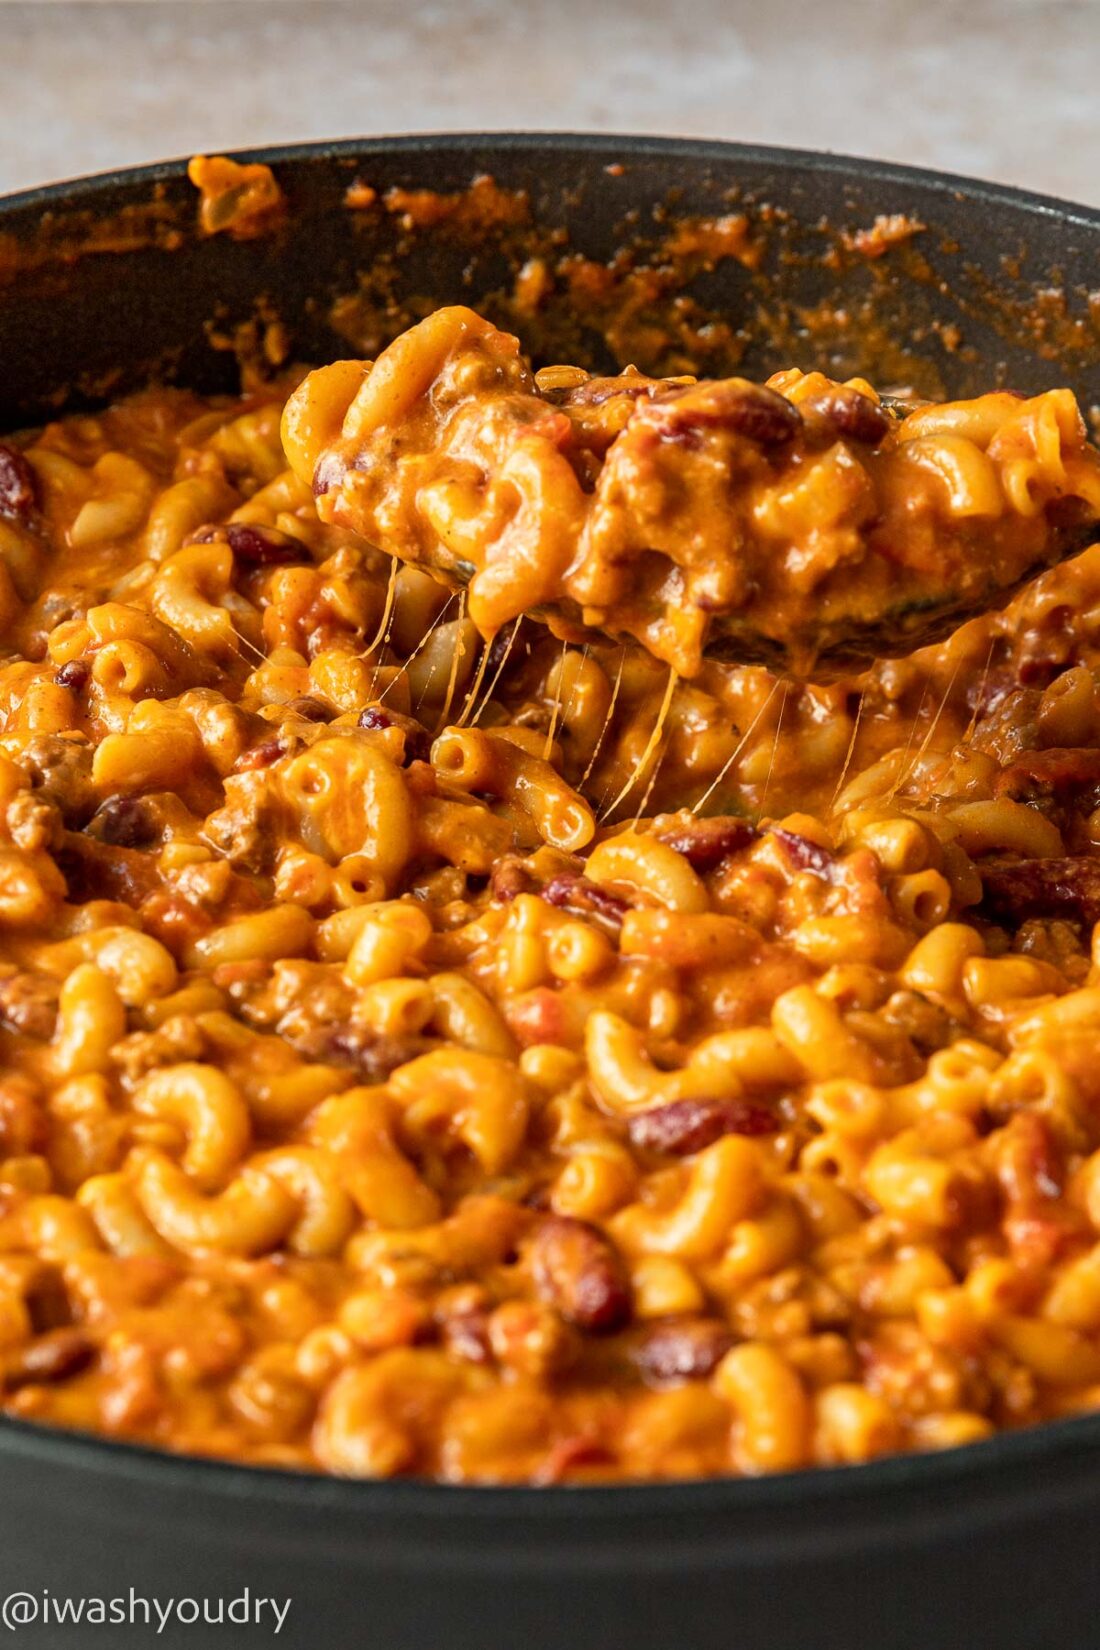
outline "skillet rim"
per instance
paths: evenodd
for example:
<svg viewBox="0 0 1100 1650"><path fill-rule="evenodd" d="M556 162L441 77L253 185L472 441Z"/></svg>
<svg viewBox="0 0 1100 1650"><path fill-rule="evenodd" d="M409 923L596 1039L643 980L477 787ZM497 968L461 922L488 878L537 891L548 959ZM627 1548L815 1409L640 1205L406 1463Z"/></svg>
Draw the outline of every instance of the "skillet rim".
<svg viewBox="0 0 1100 1650"><path fill-rule="evenodd" d="M1100 208L990 180L834 151L742 143L730 140L557 130L518 129L495 132L418 131L404 134L216 150L233 160L275 165L303 160L349 160L369 154L415 154L495 148L510 154L537 152L597 154L608 149L622 149L626 157L675 157L698 161L740 158L746 163L814 174L870 178L900 185L913 182L994 207L1011 205L1100 232ZM0 195L0 217L16 209L49 208L64 200L79 204L113 186L168 182L185 175L190 155L72 177Z"/></svg>
<svg viewBox="0 0 1100 1650"><path fill-rule="evenodd" d="M0 1415L0 1459L93 1472L117 1484L206 1493L227 1502L275 1503L284 1511L329 1510L431 1519L445 1513L493 1521L502 1515L550 1523L580 1516L604 1524L624 1518L640 1521L679 1514L826 1511L923 1490L989 1492L1028 1488L1028 1472L1100 1455L1100 1411L1041 1423L946 1451L895 1455L851 1466L818 1467L757 1478L732 1477L593 1485L451 1485L423 1479L357 1480L173 1453ZM432 153L613 154L617 159L678 157L690 162L733 161L809 176L834 176L904 188L912 184L973 202L994 212L1007 208L1078 227L1100 238L1100 209L989 180L842 153L698 138L525 129L494 132L424 132L220 150L232 159L270 165ZM109 190L172 182L186 175L187 156L137 166L116 168L0 194L0 222L16 213L90 204Z"/></svg>

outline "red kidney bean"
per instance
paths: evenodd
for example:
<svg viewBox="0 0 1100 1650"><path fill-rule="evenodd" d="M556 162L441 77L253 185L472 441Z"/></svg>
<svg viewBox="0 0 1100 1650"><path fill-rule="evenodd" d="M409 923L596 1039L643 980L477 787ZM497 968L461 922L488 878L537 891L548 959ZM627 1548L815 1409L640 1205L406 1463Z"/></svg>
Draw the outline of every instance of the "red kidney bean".
<svg viewBox="0 0 1100 1650"><path fill-rule="evenodd" d="M369 1083L383 1083L396 1069L436 1046L430 1038L415 1036L379 1035L362 1026L350 1022L345 1024L325 1024L314 1026L299 1035L288 1036L294 1047L308 1060L318 1060L352 1067Z"/></svg>
<svg viewBox="0 0 1100 1650"><path fill-rule="evenodd" d="M802 415L809 429L820 422L827 439L843 438L868 446L878 446L890 430L892 421L888 412L871 398L850 387L835 386L801 403Z"/></svg>
<svg viewBox="0 0 1100 1650"><path fill-rule="evenodd" d="M146 848L161 839L161 826L157 818L155 806L142 797L116 796L107 799L97 811L89 825L90 834L113 846L134 849Z"/></svg>
<svg viewBox="0 0 1100 1650"><path fill-rule="evenodd" d="M95 1355L95 1343L79 1328L60 1328L45 1333L16 1353L4 1371L6 1383L10 1387L62 1380L86 1367Z"/></svg>
<svg viewBox="0 0 1100 1650"><path fill-rule="evenodd" d="M539 1223L532 1240L531 1255L534 1277L540 1296L557 1310L565 1321L591 1333L605 1333L621 1327L631 1315L630 1287L623 1259L602 1232L584 1221L566 1216L550 1216Z"/></svg>
<svg viewBox="0 0 1100 1650"><path fill-rule="evenodd" d="M709 1376L734 1343L734 1337L726 1324L719 1319L704 1317L685 1317L658 1321L644 1331L631 1349L630 1357L646 1379L654 1385L668 1385Z"/></svg>
<svg viewBox="0 0 1100 1650"><path fill-rule="evenodd" d="M630 1140L635 1146L672 1155L688 1155L703 1149L724 1135L735 1134L754 1136L778 1133L781 1125L774 1112L767 1107L740 1099L723 1100L688 1099L669 1103L638 1114L630 1119L628 1129Z"/></svg>
<svg viewBox="0 0 1100 1650"><path fill-rule="evenodd" d="M358 726L366 731L383 731L392 727L398 728L404 734L404 747L402 765L407 768L413 763L428 761L434 737L417 718L394 711L386 711L373 704L359 713Z"/></svg>
<svg viewBox="0 0 1100 1650"><path fill-rule="evenodd" d="M580 875L563 873L551 879L541 891L542 899L554 906L585 914L596 914L619 926L628 908L627 902Z"/></svg>
<svg viewBox="0 0 1100 1650"><path fill-rule="evenodd" d="M91 676L91 663L83 658L76 658L61 666L55 674L55 684L77 694L83 691Z"/></svg>
<svg viewBox="0 0 1100 1650"><path fill-rule="evenodd" d="M270 526L251 523L228 523L202 528L190 536L189 543L225 542L239 561L254 566L278 566L312 560L308 546L295 536Z"/></svg>
<svg viewBox="0 0 1100 1650"><path fill-rule="evenodd" d="M286 753L286 749L280 736L276 735L262 741L243 753L234 764L234 772L246 772L266 767L281 759Z"/></svg>
<svg viewBox="0 0 1100 1650"><path fill-rule="evenodd" d="M712 818L683 821L667 831L658 833L658 839L683 855L697 872L703 874L712 870L727 856L753 842L758 835L756 828L747 821L735 816L716 816Z"/></svg>
<svg viewBox="0 0 1100 1650"><path fill-rule="evenodd" d="M377 706L371 705L360 712L358 719L358 727L373 731L381 731L389 728L394 724L390 715Z"/></svg>
<svg viewBox="0 0 1100 1650"><path fill-rule="evenodd" d="M780 394L766 387L741 380L730 380L710 385L708 400L700 400L696 392L689 401L681 390L666 399L658 395L637 416L656 427L661 439L696 449L704 446L706 431L727 431L764 448L779 448L789 445L801 431L802 421L798 408Z"/></svg>
<svg viewBox="0 0 1100 1650"><path fill-rule="evenodd" d="M38 507L38 483L34 471L23 453L8 443L0 443L0 516L27 525L33 517Z"/></svg>
<svg viewBox="0 0 1100 1650"><path fill-rule="evenodd" d="M259 566L281 565L311 560L309 549L299 538L272 527L240 523L230 523L225 529L227 541L236 559Z"/></svg>
<svg viewBox="0 0 1100 1650"><path fill-rule="evenodd" d="M835 865L835 855L806 837L779 827L772 827L771 833L782 845L788 858L796 869L810 871L819 876L829 877Z"/></svg>

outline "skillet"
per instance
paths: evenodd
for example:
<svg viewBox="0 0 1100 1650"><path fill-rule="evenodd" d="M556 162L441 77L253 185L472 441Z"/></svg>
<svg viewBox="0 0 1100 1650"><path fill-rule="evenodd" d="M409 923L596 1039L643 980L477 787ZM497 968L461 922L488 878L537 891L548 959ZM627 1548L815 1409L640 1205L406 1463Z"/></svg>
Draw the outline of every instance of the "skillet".
<svg viewBox="0 0 1100 1650"><path fill-rule="evenodd" d="M0 202L0 418L9 429L158 380L214 391L236 387L242 362L281 356L316 362L375 349L428 306L465 301L518 328L538 359L762 375L790 362L961 397L1000 383L1027 392L1066 381L1088 407L1100 402L1100 321L1091 294L1100 270L1100 214L1000 187L858 160L704 142L520 134L371 140L264 151L287 196L285 217L257 239L201 238L182 162L38 189ZM275 1617L211 1628L179 1619L131 1628L42 1624L43 1598L224 1601L292 1600L277 1642L335 1650L718 1650L1092 1650L1100 1640L1100 1416L1063 1421L960 1450L761 1480L591 1488L459 1488L407 1482L355 1483L190 1460L0 1421L0 1595L31 1594L41 1621L21 1630L42 1645L272 1643ZM541 261L551 278L551 296L525 313L521 273ZM469 186L481 174L498 186L491 211Z"/></svg>

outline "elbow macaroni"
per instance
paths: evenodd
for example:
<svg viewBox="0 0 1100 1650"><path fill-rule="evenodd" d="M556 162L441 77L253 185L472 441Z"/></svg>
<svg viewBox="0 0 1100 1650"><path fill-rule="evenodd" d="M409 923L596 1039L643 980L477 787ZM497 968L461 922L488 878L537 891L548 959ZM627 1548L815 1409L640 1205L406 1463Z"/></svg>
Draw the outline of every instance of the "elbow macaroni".
<svg viewBox="0 0 1100 1650"><path fill-rule="evenodd" d="M499 1482L766 1473L956 1445L1095 1403L1100 1389L1100 952L1099 840L1100 557L1093 551L949 642L844 683L779 690L765 670L708 664L689 685L671 685L659 660L596 637L582 648L514 624L489 647L423 568L392 564L317 514L308 482L336 442L380 440L447 370L462 329L451 312L380 360L321 369L283 413L290 474L275 439L280 399L207 403L179 392L52 424L18 448L37 480L34 555L5 521L0 689L0 1405L15 1415L285 1467ZM910 413L894 479L955 524L1037 532L1050 499L1092 496L1071 397L1001 396ZM472 612L505 603L532 524L551 575L585 508L575 480L529 441L486 491L461 469L424 492L434 531L461 556L495 533L499 551ZM777 563L787 534L822 554L844 553L878 459L825 436L796 477L761 479L756 524ZM628 410L614 385L572 377L591 429L610 435ZM596 544L578 586L595 614L613 595L612 546ZM809 426L838 386L792 373L776 381ZM60 1322L81 1355L52 1373L37 1345Z"/></svg>

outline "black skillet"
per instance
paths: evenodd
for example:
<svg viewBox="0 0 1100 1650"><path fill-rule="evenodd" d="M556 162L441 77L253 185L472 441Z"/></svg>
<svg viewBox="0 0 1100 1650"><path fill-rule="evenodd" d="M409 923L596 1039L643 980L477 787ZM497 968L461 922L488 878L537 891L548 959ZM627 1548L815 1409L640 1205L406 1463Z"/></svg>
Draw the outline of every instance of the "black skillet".
<svg viewBox="0 0 1100 1650"><path fill-rule="evenodd" d="M239 360L277 315L294 358L317 361L373 348L431 302L467 301L515 323L515 273L533 257L544 260L551 292L520 327L537 356L611 365L630 353L644 369L764 372L791 361L962 396L999 382L1026 391L1068 381L1087 406L1100 401L1100 330L1090 294L1100 283L1100 214L998 187L856 160L718 144L630 138L525 135L377 140L266 151L289 201L285 223L258 240L199 239L192 192L178 163L60 185L0 201L0 412L8 428L160 378L214 390L235 385ZM413 1482L351 1483L191 1460L0 1422L0 1595L30 1595L3 1618L37 1609L38 1625L16 1630L58 1650L123 1642L170 1646L282 1644L328 1650L1029 1650L1095 1650L1100 1642L1100 1416L1064 1421L948 1453L762 1480L592 1488L451 1488ZM701 241L697 219L747 213L755 250L745 261L682 252ZM54 1600L131 1600L137 1626L57 1624ZM391 186L457 192L458 204L430 228L406 222ZM480 172L514 194L504 225L463 210L461 193ZM899 212L925 226L883 251L854 233ZM218 1602L234 1608L221 1628L192 1624L193 1608ZM277 1638L270 1605L247 1627L261 1596L293 1601ZM356 179L379 192L374 206L350 210L344 196ZM611 259L612 272L594 301L584 275ZM160 1632L154 1601L185 1601Z"/></svg>

